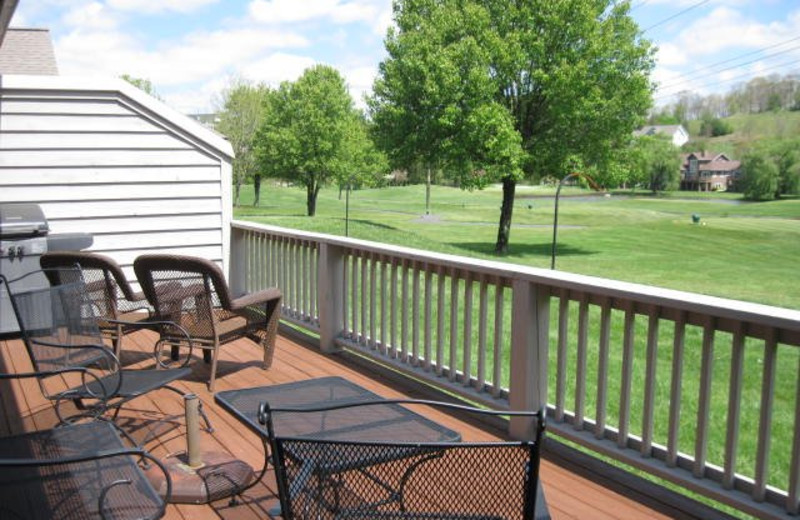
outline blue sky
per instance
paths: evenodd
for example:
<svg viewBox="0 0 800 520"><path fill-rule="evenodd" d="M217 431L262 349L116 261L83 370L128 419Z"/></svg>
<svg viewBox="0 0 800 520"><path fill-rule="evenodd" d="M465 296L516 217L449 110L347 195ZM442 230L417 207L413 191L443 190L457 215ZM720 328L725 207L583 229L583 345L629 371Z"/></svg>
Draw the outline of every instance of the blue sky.
<svg viewBox="0 0 800 520"><path fill-rule="evenodd" d="M313 63L325 63L336 67L343 74L358 105L371 86L378 65L385 55L382 40L391 21L391 0L20 0L11 26L50 28L61 74L87 76L129 75L150 79L161 97L182 112L203 112L213 110L221 92L235 77L276 85L283 80L294 80ZM685 89L703 93L724 92L739 83L760 75L800 72L800 0L632 0L632 13L649 39L659 46L658 64L653 78L662 86L656 97L658 104L669 101L670 95Z"/></svg>

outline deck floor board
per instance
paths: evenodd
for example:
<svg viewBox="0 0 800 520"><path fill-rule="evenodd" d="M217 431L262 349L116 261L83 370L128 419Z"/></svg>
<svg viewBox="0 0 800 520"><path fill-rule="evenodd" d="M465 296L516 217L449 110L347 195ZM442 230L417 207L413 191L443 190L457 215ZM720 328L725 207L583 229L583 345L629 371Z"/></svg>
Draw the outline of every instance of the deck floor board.
<svg viewBox="0 0 800 520"><path fill-rule="evenodd" d="M386 397L420 397L414 389L394 385L335 355L326 355L280 335L272 367L266 371L261 368L261 353L255 343L244 340L222 347L217 378L217 391L285 383L312 378L339 375ZM545 459L540 474L553 519L647 519L670 518L664 514ZM130 431L137 440L148 439L145 446L156 456L162 458L185 450L185 432L182 415L183 405L177 393L161 390L133 401L120 415L120 423ZM195 354L192 377L173 385L183 391L195 393L200 397L215 429L213 433L201 432L202 450L227 453L248 463L258 471L264 463L264 448L261 440L215 403L206 386L209 369ZM30 380L25 382L0 381L0 434L5 435L49 427L56 422L52 407L42 396L37 383ZM269 471L263 481L245 492L236 505L230 505L227 498L208 505L169 505L167 519L244 519L269 518L268 510L277 503L274 477ZM150 332L140 332L124 338L122 364L132 368L152 367L154 363L150 354L156 336ZM437 413L432 419L460 432L465 440L492 440L498 438L499 432L462 421L445 413ZM19 371L30 365L20 340L0 340L0 370Z"/></svg>

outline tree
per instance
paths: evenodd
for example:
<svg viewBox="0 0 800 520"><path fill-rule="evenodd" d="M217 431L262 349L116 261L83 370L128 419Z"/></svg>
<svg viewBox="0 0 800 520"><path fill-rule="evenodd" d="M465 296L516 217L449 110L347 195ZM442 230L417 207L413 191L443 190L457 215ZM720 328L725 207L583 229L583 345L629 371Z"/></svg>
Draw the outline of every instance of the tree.
<svg viewBox="0 0 800 520"><path fill-rule="evenodd" d="M643 176L647 181L650 190L654 193L671 190L678 187L680 172L680 157L676 149L668 139L659 137L640 136L636 145L641 151L641 164Z"/></svg>
<svg viewBox="0 0 800 520"><path fill-rule="evenodd" d="M263 122L256 139L257 160L263 174L299 184L306 189L307 212L309 216L315 216L317 196L322 185L333 179L343 178L354 166L353 158L348 154L356 145L350 141L359 139L354 122L355 110L343 78L335 68L323 65L316 65L306 70L296 82L285 82L267 97Z"/></svg>
<svg viewBox="0 0 800 520"><path fill-rule="evenodd" d="M394 0L395 28L391 28L385 43L389 56L380 66L370 106L376 124L383 133L383 146L394 144L397 156L408 157L418 154L431 163L444 162L466 189L500 181L504 189L495 251L507 253L516 184L522 177L562 176L570 171L571 160L579 156L584 165L603 166L643 120L651 101L650 72L653 66L652 49L628 14L629 2L586 0L509 2L505 0Z"/></svg>
<svg viewBox="0 0 800 520"><path fill-rule="evenodd" d="M743 158L741 167L743 172L742 190L745 198L751 200L770 200L774 199L779 185L779 180L778 169L774 162L764 153L760 151L751 151Z"/></svg>
<svg viewBox="0 0 800 520"><path fill-rule="evenodd" d="M134 77L127 74L124 74L119 77L122 79L153 97L159 100L162 100L160 96L157 93L152 83L149 79L139 78Z"/></svg>
<svg viewBox="0 0 800 520"><path fill-rule="evenodd" d="M261 174L258 169L254 148L254 139L263 119L265 98L268 93L268 88L264 85L254 85L239 78L230 82L229 86L223 91L220 104L219 121L215 128L229 139L234 152L233 171L234 193L234 204L239 205L241 184L252 179L254 184L255 196L254 205L258 205L260 197Z"/></svg>

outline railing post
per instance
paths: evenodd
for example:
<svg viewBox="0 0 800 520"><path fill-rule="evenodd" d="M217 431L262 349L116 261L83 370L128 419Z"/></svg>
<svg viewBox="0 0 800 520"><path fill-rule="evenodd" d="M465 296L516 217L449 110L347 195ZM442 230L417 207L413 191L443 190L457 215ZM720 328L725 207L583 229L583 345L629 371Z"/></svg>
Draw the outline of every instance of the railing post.
<svg viewBox="0 0 800 520"><path fill-rule="evenodd" d="M342 305L343 297L341 291L345 290L344 285L345 254L343 248L322 242L319 245L318 277L317 294L320 341L320 347L323 352L332 352L336 350L335 340L340 335L343 324L345 310Z"/></svg>
<svg viewBox="0 0 800 520"><path fill-rule="evenodd" d="M527 281L516 279L513 283L511 338L509 401L512 410L526 410L535 411L547 404L547 374L549 342L549 291L544 287L535 285ZM528 420L511 418L510 433L514 438L527 439L533 436L532 423Z"/></svg>
<svg viewBox="0 0 800 520"><path fill-rule="evenodd" d="M246 281L248 276L247 267L247 248L246 239L247 231L232 226L231 233L230 261L228 267L228 280L230 288L234 295L240 295L248 291Z"/></svg>

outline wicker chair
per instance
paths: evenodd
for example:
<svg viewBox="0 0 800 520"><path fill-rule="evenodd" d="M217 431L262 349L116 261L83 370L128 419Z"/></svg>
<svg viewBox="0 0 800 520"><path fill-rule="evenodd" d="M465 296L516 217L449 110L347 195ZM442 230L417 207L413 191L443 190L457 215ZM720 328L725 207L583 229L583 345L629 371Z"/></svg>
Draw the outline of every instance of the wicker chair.
<svg viewBox="0 0 800 520"><path fill-rule="evenodd" d="M124 444L118 430L108 421L93 421L47 430L0 438L0 518L36 520L65 519L154 519L163 517L171 492L170 474L161 463L144 450ZM142 470L145 465L152 471L155 466L163 475L164 498L151 485Z"/></svg>
<svg viewBox="0 0 800 520"><path fill-rule="evenodd" d="M544 433L544 410L537 412L488 411L449 403L400 399L352 402L315 408L270 408L267 402L261 404L258 421L265 425L275 468L282 518L289 520L331 519L410 520L528 520L550 519L539 481L540 451ZM348 428L337 429L335 410L352 409L352 415L368 413L368 407L393 402L454 410L471 415L512 415L535 418L534 440L515 442L414 442L412 438L400 442L348 440ZM326 425L322 436L283 437L275 434L274 417L283 414L298 414L290 420Z"/></svg>
<svg viewBox="0 0 800 520"><path fill-rule="evenodd" d="M247 337L260 344L263 350L263 365L265 369L271 366L277 332L280 309L281 293L279 289L272 288L234 298L219 267L211 261L195 257L157 254L140 256L134 262L134 271L145 295L154 308L155 319L177 323L188 332L194 345L203 349L205 362L211 362L211 372L208 386L210 391L214 391L220 345L242 338ZM174 334L174 329L165 326L161 333L162 341L172 345L173 358L177 356L177 347L182 346L183 336Z"/></svg>
<svg viewBox="0 0 800 520"><path fill-rule="evenodd" d="M50 284L60 283L56 276L62 271L58 269L80 267L90 298L96 306L96 312L99 318L98 325L103 334L113 341L115 355L120 357L122 340L124 335L140 329L142 324L151 317L152 310L143 293L133 291L119 265L111 258L100 254L87 252L48 252L41 256L40 265L50 277Z"/></svg>

